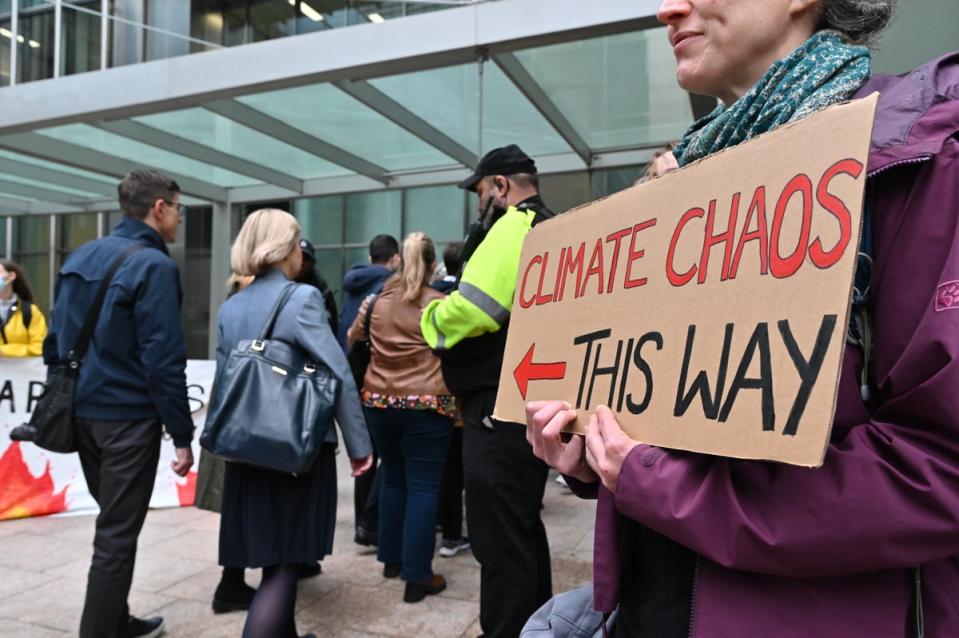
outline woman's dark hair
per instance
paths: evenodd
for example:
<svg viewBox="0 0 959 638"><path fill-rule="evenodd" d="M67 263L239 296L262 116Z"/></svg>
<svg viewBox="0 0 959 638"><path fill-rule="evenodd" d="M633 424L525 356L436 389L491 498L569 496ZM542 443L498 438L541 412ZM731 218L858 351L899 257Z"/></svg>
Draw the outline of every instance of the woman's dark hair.
<svg viewBox="0 0 959 638"><path fill-rule="evenodd" d="M5 260L0 260L0 264L6 271L15 273L16 277L13 283L13 290L19 299L31 303L35 303L33 294L29 284L25 270L19 265L14 262Z"/></svg>
<svg viewBox="0 0 959 638"><path fill-rule="evenodd" d="M867 44L873 42L883 29L887 27L891 20L898 0L821 0L819 11L819 30L830 29L838 31L844 35L851 42L857 44Z"/></svg>

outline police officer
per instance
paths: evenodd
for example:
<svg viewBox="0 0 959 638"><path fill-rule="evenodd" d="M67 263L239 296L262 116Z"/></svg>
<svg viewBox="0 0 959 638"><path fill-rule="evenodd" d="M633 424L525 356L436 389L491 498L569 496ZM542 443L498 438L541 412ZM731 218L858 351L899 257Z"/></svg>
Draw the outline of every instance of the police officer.
<svg viewBox="0 0 959 638"><path fill-rule="evenodd" d="M485 638L516 638L529 616L552 596L549 546L540 514L548 467L533 456L523 426L492 419L523 241L532 226L554 216L539 196L537 169L535 163L516 144L490 151L460 187L478 194L480 215L465 242L462 273L455 292L426 306L420 326L427 342L441 357L445 383L460 401L464 420L464 463L467 521L474 554L481 565L481 624Z"/></svg>

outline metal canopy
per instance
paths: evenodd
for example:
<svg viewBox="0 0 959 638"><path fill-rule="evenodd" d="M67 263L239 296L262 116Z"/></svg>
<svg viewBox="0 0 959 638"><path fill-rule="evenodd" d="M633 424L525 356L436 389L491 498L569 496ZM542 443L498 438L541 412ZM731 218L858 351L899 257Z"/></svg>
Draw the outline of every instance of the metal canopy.
<svg viewBox="0 0 959 638"><path fill-rule="evenodd" d="M605 0L600 4L570 0L502 0L372 24L325 31L0 89L0 103L18 108L0 108L0 214L91 211L114 207L115 180L135 167L154 167L179 181L186 202L237 203L456 182L469 172L484 149L516 141L535 157L542 173L614 167L646 161L653 149L680 135L691 122L696 102L674 85L671 50L654 18L658 0Z"/></svg>

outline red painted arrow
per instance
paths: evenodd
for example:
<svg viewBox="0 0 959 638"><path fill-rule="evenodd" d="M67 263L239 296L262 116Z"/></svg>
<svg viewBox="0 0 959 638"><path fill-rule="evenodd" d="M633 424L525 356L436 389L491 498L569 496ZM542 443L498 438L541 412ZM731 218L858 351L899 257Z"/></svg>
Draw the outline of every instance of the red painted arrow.
<svg viewBox="0 0 959 638"><path fill-rule="evenodd" d="M565 378L566 370L566 362L542 363L533 363L535 343L533 343L513 374L522 397L525 401L529 381L544 380L557 380Z"/></svg>

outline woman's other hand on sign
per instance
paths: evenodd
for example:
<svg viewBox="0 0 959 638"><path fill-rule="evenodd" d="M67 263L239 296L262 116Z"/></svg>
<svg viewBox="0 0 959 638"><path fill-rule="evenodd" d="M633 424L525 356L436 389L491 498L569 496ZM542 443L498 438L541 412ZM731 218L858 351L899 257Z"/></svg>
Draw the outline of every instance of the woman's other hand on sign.
<svg viewBox="0 0 959 638"><path fill-rule="evenodd" d="M599 478L586 464L584 438L580 435L572 435L567 442L563 440L563 429L576 420L576 411L571 409L568 403L561 401L535 401L526 404L527 438L533 449L534 455L564 474L585 483L595 483Z"/></svg>
<svg viewBox="0 0 959 638"><path fill-rule="evenodd" d="M639 443L628 436L621 428L611 410L605 406L598 406L590 417L587 428L586 441L586 461L608 490L615 493L623 464L630 451Z"/></svg>

